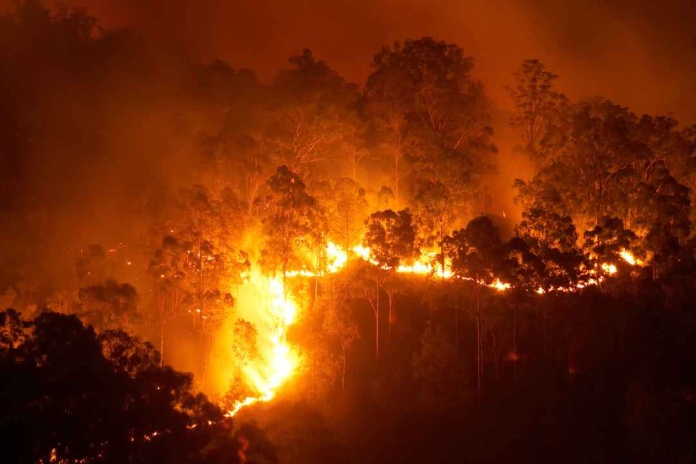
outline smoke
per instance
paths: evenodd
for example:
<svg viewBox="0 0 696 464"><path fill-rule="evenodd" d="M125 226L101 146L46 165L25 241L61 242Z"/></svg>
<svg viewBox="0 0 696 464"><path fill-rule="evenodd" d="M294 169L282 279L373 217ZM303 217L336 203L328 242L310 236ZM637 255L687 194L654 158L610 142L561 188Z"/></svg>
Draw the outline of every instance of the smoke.
<svg viewBox="0 0 696 464"><path fill-rule="evenodd" d="M178 43L204 59L224 58L237 68L252 68L267 78L285 64L287 58L303 48L309 48L350 80L363 83L369 71L370 58L384 45L397 40L428 35L458 44L477 61L477 73L496 102L504 107L510 104L503 87L510 82L511 74L523 59L537 57L561 77L558 86L572 98L603 95L640 113L671 114L686 123L696 123L696 95L691 91L696 72L696 33L692 27L696 17L696 7L691 0L660 2L622 0L571 2L516 0L494 0L487 2L447 0L340 0L329 2L314 0L291 2L281 0L253 1L200 0L194 3L183 0L71 0L67 4L89 8L108 27L133 26L154 37Z"/></svg>
<svg viewBox="0 0 696 464"><path fill-rule="evenodd" d="M625 0L570 2L518 0L494 0L487 2L447 0L338 0L330 2L319 0L302 0L297 2L241 0L230 2L222 0L201 0L194 3L182 0L69 0L68 5L88 8L106 28L133 27L158 43L165 43L202 60L225 59L235 68L254 69L262 79L268 80L300 49L309 48L349 81L363 83L370 72L371 57L384 46L396 40L429 36L459 44L476 62L474 73L485 85L487 93L502 112L495 120L496 142L500 149L497 161L499 175L490 181L496 212L518 218L519 212L513 204L510 186L516 177L532 175L526 160L513 153L515 135L508 130L506 111L510 111L512 104L505 87L511 83L514 71L525 58L538 58L559 76L557 88L573 99L602 95L639 113L672 115L686 125L696 123L696 94L691 90L696 77L696 34L692 26L696 18L696 8L691 0L675 0L668 3Z"/></svg>

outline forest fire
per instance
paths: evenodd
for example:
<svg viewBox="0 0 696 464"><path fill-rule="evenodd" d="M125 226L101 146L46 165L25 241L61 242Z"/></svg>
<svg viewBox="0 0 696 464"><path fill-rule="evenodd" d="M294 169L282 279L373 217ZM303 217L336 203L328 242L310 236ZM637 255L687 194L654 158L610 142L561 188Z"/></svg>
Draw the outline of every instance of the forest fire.
<svg viewBox="0 0 696 464"><path fill-rule="evenodd" d="M297 306L293 299L288 293L281 277L266 278L267 286L267 316L266 333L262 333L260 360L244 367L244 372L246 377L251 383L258 395L247 397L236 402L233 408L226 414L231 417L235 415L241 408L260 401L269 401L274 397L278 388L292 376L297 366L297 356L287 342L287 330L295 321L297 310Z"/></svg>
<svg viewBox="0 0 696 464"><path fill-rule="evenodd" d="M0 349L2 458L3 463L160 462L183 464L232 463L492 462L692 462L696 440L696 310L696 128L690 120L677 121L674 100L656 93L689 94L669 67L687 55L658 45L668 40L686 51L687 34L661 34L656 25L686 16L664 5L598 8L564 4L540 18L526 5L495 5L490 19L476 13L490 6L455 8L452 0L401 8L377 3L324 2L309 15L282 1L255 11L257 2L204 1L200 8L185 12L184 2L96 0L5 0L0 17L0 216ZM366 17L387 32L312 51L305 48ZM435 36L466 37L464 46L434 37L404 37L396 26L414 12L427 19ZM530 46L511 47L502 33L477 38L477 24L508 26L508 20L523 26ZM561 69L562 79L532 54L552 60L558 39L586 74ZM588 35L586 22L639 27L603 28L628 40L623 44ZM616 66L651 79L648 85L622 86ZM508 55L476 56L495 47L485 41L503 42ZM607 69L591 52L622 57ZM165 15L172 30L158 30ZM105 3L94 12L78 7ZM262 39L268 30L283 40ZM286 25L302 35L281 33Z"/></svg>
<svg viewBox="0 0 696 464"><path fill-rule="evenodd" d="M636 259L632 253L625 249L620 252L620 257L626 262L632 266L638 265L642 265L645 264L641 261Z"/></svg>
<svg viewBox="0 0 696 464"><path fill-rule="evenodd" d="M267 346L258 363L245 367L245 374L258 392L258 396L250 396L236 402L233 408L227 413L233 417L240 409L258 402L270 401L274 398L278 389L292 377L298 365L297 355L287 341L286 336L288 328L294 323L297 315L298 305L287 291L282 278L278 277L266 278L267 282L269 320L272 321L265 335ZM395 269L398 274L412 274L424 276L432 276L442 279L450 279L457 278L452 271L450 260L446 260L444 265L436 264L436 252L421 252L420 257L407 264L401 264ZM286 273L286 278L305 277L313 277L340 272L349 262L348 252L334 242L329 242L325 249L326 262L325 269L316 272L305 270L291 270ZM378 262L372 258L370 248L363 245L357 245L351 249L356 257L379 267ZM496 278L490 283L479 283L499 292L510 290L513 286ZM581 289L589 285L596 285L604 279L600 276L579 284L574 288L559 288L554 290L564 292ZM617 265L609 263L602 263L599 268L607 275L614 275L618 272ZM621 250L620 257L632 266L639 263L628 250ZM540 288L536 293L543 294L544 290ZM476 281L465 277L464 280ZM382 266L386 270L390 269Z"/></svg>

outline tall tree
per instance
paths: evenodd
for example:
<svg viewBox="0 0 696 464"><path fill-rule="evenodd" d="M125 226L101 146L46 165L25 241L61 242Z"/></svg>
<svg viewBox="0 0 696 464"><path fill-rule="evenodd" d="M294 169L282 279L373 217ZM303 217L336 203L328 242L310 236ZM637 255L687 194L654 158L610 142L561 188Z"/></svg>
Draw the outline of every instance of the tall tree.
<svg viewBox="0 0 696 464"><path fill-rule="evenodd" d="M342 177L313 184L312 190L322 208L328 228L328 239L348 250L359 243L365 226L363 221L367 211L367 202L365 196L365 190L356 182L349 178Z"/></svg>
<svg viewBox="0 0 696 464"><path fill-rule="evenodd" d="M458 359L456 346L443 328L428 324L421 338L420 350L413 355L412 362L413 374L420 387L420 401L428 408L441 411L456 405L462 401L466 395L467 386L465 385L466 375Z"/></svg>
<svg viewBox="0 0 696 464"><path fill-rule="evenodd" d="M346 150L346 137L353 133L348 117L349 105L353 103L357 96L357 86L348 83L322 60L317 60L310 50L305 49L300 55L293 56L288 60L292 69L280 71L272 84L273 102L269 114L272 119L272 126L282 162L292 171L304 175L316 163L330 161L335 164L333 151Z"/></svg>
<svg viewBox="0 0 696 464"><path fill-rule="evenodd" d="M367 229L362 243L370 249L370 256L378 263L377 276L377 288L381 288L387 293L389 305L388 310L388 324L389 336L391 336L393 317L393 307L394 295L398 288L395 281L395 274L400 264L416 256L417 251L415 246L416 232L412 219L412 215L408 209L395 212L391 210L379 211L371 214L365 221ZM377 291L377 301L376 320L379 320L379 291Z"/></svg>
<svg viewBox="0 0 696 464"><path fill-rule="evenodd" d="M99 330L120 329L134 332L138 315L137 309L138 297L136 290L132 285L126 283L120 284L112 280L107 280L102 284L83 287L78 292L78 302L76 311L84 321Z"/></svg>
<svg viewBox="0 0 696 464"><path fill-rule="evenodd" d="M470 221L465 228L454 232L451 237L447 237L445 248L451 262L452 270L455 276L473 281L475 288L477 347L477 398L480 402L482 388L483 360L483 342L484 332L481 305L481 293L484 287L491 284L499 278L505 257L498 230L487 216L480 216Z"/></svg>
<svg viewBox="0 0 696 464"><path fill-rule="evenodd" d="M268 180L267 185L269 192L265 200L266 207L264 212L263 227L266 241L262 256L263 264L266 269L272 273L279 272L285 278L290 269L300 269L308 267L308 257L313 247L320 243L325 232L321 220L320 210L316 199L308 193L305 185L300 177L285 166L280 166L272 177Z"/></svg>
<svg viewBox="0 0 696 464"><path fill-rule="evenodd" d="M360 337L359 329L355 321L350 307L347 303L347 297L346 284L343 279L337 276L331 279L326 286L326 290L323 296L324 316L322 327L326 332L338 340L341 350L341 392L345 393L347 357L348 351L356 340Z"/></svg>
<svg viewBox="0 0 696 464"><path fill-rule="evenodd" d="M516 111L510 122L512 126L520 130L524 149L540 169L554 160L555 156L564 145L567 140L567 134L564 130L564 122L567 123L567 110L568 102L563 94L557 93L554 89L554 82L558 76L548 71L543 63L536 59L528 59L523 61L521 67L514 73L515 83L509 90L516 107Z"/></svg>
<svg viewBox="0 0 696 464"><path fill-rule="evenodd" d="M373 123L376 142L383 149L390 166L393 190L397 207L403 202L402 183L407 171L404 165L408 159L415 168L411 177L443 182L451 190L459 191L474 186L479 176L491 164L487 156L495 150L491 137L490 120L482 86L471 78L473 59L464 56L462 49L455 45L425 37L420 39L397 42L391 47L386 47L373 58L373 72L368 78L362 102L365 113Z"/></svg>

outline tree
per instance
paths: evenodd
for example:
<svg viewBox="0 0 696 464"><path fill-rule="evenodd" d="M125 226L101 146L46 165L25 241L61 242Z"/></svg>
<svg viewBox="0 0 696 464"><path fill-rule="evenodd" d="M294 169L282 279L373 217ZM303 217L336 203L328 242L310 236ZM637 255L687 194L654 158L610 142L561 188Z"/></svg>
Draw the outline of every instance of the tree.
<svg viewBox="0 0 696 464"><path fill-rule="evenodd" d="M32 332L16 343L11 351L0 350L0 367L3 377L8 379L0 404L3 413L0 417L0 431L8 441L3 455L11 462L83 461L130 462L200 462L203 453L218 454L228 462L236 462L236 450L225 428L222 412L204 397L193 393L191 377L160 366L158 356L152 347L120 331L105 331L97 337L92 328L83 326L77 317L46 312L32 321L22 322ZM16 319L11 311L1 314L0 320Z"/></svg>
<svg viewBox="0 0 696 464"><path fill-rule="evenodd" d="M241 241L241 228L233 227L228 220L242 216L240 206L234 197L217 197L203 186L197 185L192 188L182 190L173 209L172 215L162 227L163 237L160 248L155 251L148 268L156 292L160 331L160 350L164 355L165 324L167 320L174 320L174 329L178 330L183 308L191 317L192 330L200 335L202 373L205 374L211 355L213 335L224 319L230 316L234 301L229 288L241 282L243 273L248 270L250 263L245 252L236 247Z"/></svg>
<svg viewBox="0 0 696 464"><path fill-rule="evenodd" d="M348 108L357 96L357 86L348 83L324 62L315 58L310 50L305 49L300 55L293 56L288 60L292 68L278 73L272 85L273 101L269 114L272 119L273 136L279 149L280 160L294 173L306 174L309 167L319 162L333 160L332 150L342 149L345 136L353 133L348 118Z"/></svg>
<svg viewBox="0 0 696 464"><path fill-rule="evenodd" d="M586 277L586 265L583 255L576 245L577 239L577 233L571 218L554 212L547 212L538 208L523 212L523 220L517 227L517 233L521 239L525 241L528 247L527 251L535 256L543 265L541 274L533 274L540 279L535 285L545 291L556 288L573 288ZM527 258L527 262L532 262L536 260Z"/></svg>
<svg viewBox="0 0 696 464"><path fill-rule="evenodd" d="M247 398L258 394L254 385L249 385L248 381L245 377L245 370L248 366L258 362L261 358L258 345L258 332L256 326L252 323L240 318L235 321L232 331L231 349L232 359L234 362L234 370L229 387L222 400L225 409L232 410L238 401L242 401Z"/></svg>
<svg viewBox="0 0 696 464"><path fill-rule="evenodd" d="M331 180L315 184L313 190L322 209L328 226L328 239L342 246L344 250L348 250L360 242L364 226L363 220L367 210L367 202L365 198L365 190L357 183L349 178L342 177L335 180Z"/></svg>
<svg viewBox="0 0 696 464"><path fill-rule="evenodd" d="M566 120L568 102L563 94L557 93L554 89L554 82L558 77L547 70L544 64L536 59L528 59L523 61L521 67L514 73L515 85L509 90L516 107L516 112L510 122L512 126L518 128L521 132L524 149L539 167L545 167L553 161L558 152L565 144L567 140L564 124Z"/></svg>
<svg viewBox="0 0 696 464"><path fill-rule="evenodd" d="M358 327L350 311L350 307L346 303L345 293L334 280L328 284L330 289L324 296L326 301L324 319L322 327L326 332L338 339L341 349L341 391L345 393L346 363L347 365L347 351L356 339L360 337Z"/></svg>
<svg viewBox="0 0 696 464"><path fill-rule="evenodd" d="M210 104L217 110L213 116L222 122L219 130L205 135L200 147L204 162L207 185L211 186L218 192L230 185L236 196L246 204L246 214L251 215L264 183L271 174L279 161L277 144L273 139L268 107L272 99L268 88L260 83L255 74L247 70L234 70L228 63L217 61L198 69L200 99L204 101L207 108Z"/></svg>
<svg viewBox="0 0 696 464"><path fill-rule="evenodd" d="M482 86L473 80L470 74L473 67L473 59L464 56L462 49L455 45L425 37L420 39L397 42L391 47L386 47L373 58L373 71L366 84L362 104L364 112L374 125L375 140L385 153L391 170L392 185L397 207L402 203L401 186L405 171L404 161L409 160L415 168L414 173L415 178L444 182L450 190L461 191L476 183L477 178L490 164L486 156L496 150L490 138L492 131Z"/></svg>
<svg viewBox="0 0 696 464"><path fill-rule="evenodd" d="M383 288L388 295L389 299L388 318L389 335L391 335L393 317L392 316L394 295L397 287L393 285L385 286L385 278L390 276L392 281L401 262L413 258L416 254L415 242L416 232L412 222L410 210L406 209L395 212L391 210L379 211L371 214L365 221L367 228L363 241L364 246L370 248L370 256L378 263L377 276L377 287ZM375 316L379 319L379 292L377 289L377 305ZM386 275L380 279L380 273L386 270Z"/></svg>
<svg viewBox="0 0 696 464"><path fill-rule="evenodd" d="M407 208L396 212L392 210L379 211L371 214L365 221L367 229L363 242L364 246L369 247L371 257L386 269L395 269L403 261L415 256L415 231L412 221L412 214Z"/></svg>
<svg viewBox="0 0 696 464"><path fill-rule="evenodd" d="M639 183L633 195L635 199L635 213L631 218L639 234L644 238L643 243L644 250L652 255L653 278L657 279L661 273L668 273L675 264L675 260L679 253L680 247L684 245L691 232L691 222L689 216L691 206L688 188L677 182L663 163L658 163L643 182Z"/></svg>
<svg viewBox="0 0 696 464"><path fill-rule="evenodd" d="M476 319L477 341L477 400L480 401L482 386L483 358L483 338L484 332L481 313L481 291L483 287L492 284L499 276L499 270L503 269L504 253L498 230L487 216L481 216L471 220L465 228L454 232L451 237L447 237L445 248L451 264L453 273L456 277L473 280L476 291Z"/></svg>
<svg viewBox="0 0 696 464"><path fill-rule="evenodd" d="M78 300L76 312L84 322L95 327L99 331L114 329L124 329L132 332L138 317L137 307L138 297L136 290L132 285L126 283L120 284L113 280L108 280L102 284L83 287L78 292Z"/></svg>
<svg viewBox="0 0 696 464"><path fill-rule="evenodd" d="M265 247L262 253L263 266L273 273L280 272L284 280L290 268L301 269L307 264L306 256L313 246L321 242L321 238L324 232L320 221L320 212L316 199L307 192L305 184L300 177L285 166L280 166L272 177L267 182L269 193L265 200L265 213L263 221L263 230L266 237Z"/></svg>
<svg viewBox="0 0 696 464"><path fill-rule="evenodd" d="M439 250L441 270L444 276L444 259L443 244L445 237L449 232L451 226L455 219L455 204L446 186L440 182L426 182L420 186L414 199L414 211L418 230L420 235L419 240L421 244L418 248L431 248L435 244Z"/></svg>
<svg viewBox="0 0 696 464"><path fill-rule="evenodd" d="M628 250L632 249L636 240L636 236L634 232L625 228L622 220L618 218L604 216L593 229L584 233L585 241L583 247L589 255L593 257L598 263L611 263L616 264L621 261L620 256L622 251Z"/></svg>
<svg viewBox="0 0 696 464"><path fill-rule="evenodd" d="M428 324L421 338L420 350L414 354L412 361L413 375L421 387L420 400L429 408L440 410L453 406L462 401L466 391L465 378L465 373L457 359L456 347L446 332L441 328Z"/></svg>
<svg viewBox="0 0 696 464"><path fill-rule="evenodd" d="M159 327L159 350L162 364L165 358L165 325L168 320L178 317L179 309L185 291L184 272L184 262L186 255L186 251L174 236L168 235L162 239L161 247L156 250L153 257L150 261L148 268L151 280L151 284L156 294L157 320Z"/></svg>
<svg viewBox="0 0 696 464"><path fill-rule="evenodd" d="M567 288L575 286L586 277L584 258L577 245L578 235L573 219L567 213L564 198L553 183L538 178L528 184L517 179L515 185L520 192L516 200L523 204L525 208L522 214L522 221L516 227L516 233L525 243L522 247L519 242L515 242L514 251L518 256L517 262L526 269L535 271L527 275L526 281L535 285L535 290L540 288L546 291L552 288Z"/></svg>

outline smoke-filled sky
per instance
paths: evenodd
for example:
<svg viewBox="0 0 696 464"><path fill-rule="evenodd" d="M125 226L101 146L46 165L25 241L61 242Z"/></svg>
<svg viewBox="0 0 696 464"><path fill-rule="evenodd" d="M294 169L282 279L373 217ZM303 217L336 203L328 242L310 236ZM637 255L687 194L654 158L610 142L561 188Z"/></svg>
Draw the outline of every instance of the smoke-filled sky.
<svg viewBox="0 0 696 464"><path fill-rule="evenodd" d="M485 82L489 94L502 106L508 105L504 86L510 83L510 75L524 58L537 57L560 76L558 87L573 98L594 95L604 95L639 112L659 114L672 113L683 122L696 123L696 27L696 3L692 0L672 0L661 2L646 0L585 0L578 2L551 0L491 0L484 2L463 0L203 0L67 0L69 6L85 7L107 27L134 26L149 35L179 42L204 59L223 58L237 68L246 67L257 70L263 78L285 65L286 58L307 47L350 80L364 83L372 56L383 45L398 39L415 38L426 35L456 43L477 59L477 75Z"/></svg>

